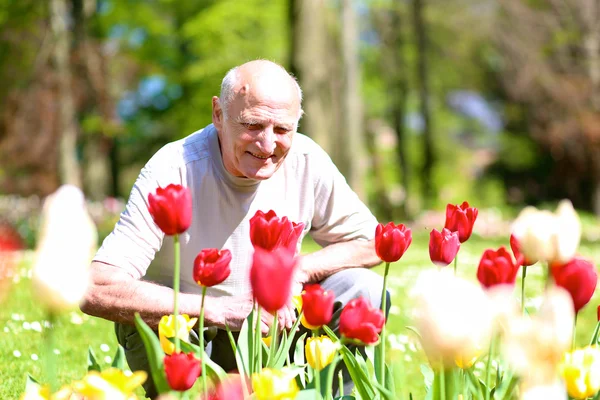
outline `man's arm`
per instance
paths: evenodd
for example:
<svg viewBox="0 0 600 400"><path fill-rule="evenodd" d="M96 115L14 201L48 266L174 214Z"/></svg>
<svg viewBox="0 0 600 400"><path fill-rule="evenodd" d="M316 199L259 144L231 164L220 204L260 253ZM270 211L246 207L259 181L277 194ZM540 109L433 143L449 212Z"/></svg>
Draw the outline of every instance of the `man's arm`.
<svg viewBox="0 0 600 400"><path fill-rule="evenodd" d="M336 243L323 248L315 252L302 257L301 271L307 275L308 282L319 282L333 274L342 270L350 268L363 267L369 268L377 265L381 263L375 251L374 240L351 240L351 241Z"/></svg>
<svg viewBox="0 0 600 400"><path fill-rule="evenodd" d="M116 322L134 324L134 313L138 311L144 320L152 329L157 329L160 320L163 315L170 315L173 311L173 289L136 279L120 268L111 265L98 262L93 262L91 266L91 284L87 292L81 309L84 313ZM207 296L205 300L205 326L216 326L224 329L226 324L233 330L239 330L243 321L250 312L252 307L252 300L250 296L229 297L225 300ZM179 313L197 317L200 311L201 295L181 293L179 297ZM264 323L263 330L268 330L268 324Z"/></svg>

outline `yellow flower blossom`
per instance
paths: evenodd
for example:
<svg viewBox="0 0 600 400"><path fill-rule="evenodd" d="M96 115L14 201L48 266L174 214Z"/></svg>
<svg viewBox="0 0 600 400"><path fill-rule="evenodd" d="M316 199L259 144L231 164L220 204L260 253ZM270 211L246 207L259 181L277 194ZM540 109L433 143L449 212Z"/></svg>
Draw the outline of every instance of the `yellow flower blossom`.
<svg viewBox="0 0 600 400"><path fill-rule="evenodd" d="M265 368L258 374L252 374L252 387L257 400L290 400L295 399L299 389L296 383L294 376L284 369L280 370Z"/></svg>
<svg viewBox="0 0 600 400"><path fill-rule="evenodd" d="M159 337L161 346L164 352L169 355L173 353L174 349L174 344L167 339L175 337L175 320L174 315L162 316L159 325ZM178 315L178 332L177 336L184 341L189 341L189 333L197 321L197 318L190 318L187 314Z"/></svg>
<svg viewBox="0 0 600 400"><path fill-rule="evenodd" d="M320 371L332 362L337 351L337 347L327 335L314 338L308 338L305 347L306 358L308 363L312 368Z"/></svg>
<svg viewBox="0 0 600 400"><path fill-rule="evenodd" d="M564 357L560 365L560 371L566 385L568 394L575 399L585 399L595 395L600 389L600 348L596 345L592 346L588 346L584 348L565 353Z"/></svg>
<svg viewBox="0 0 600 400"><path fill-rule="evenodd" d="M147 373L143 371L137 371L133 373L124 372L115 368L110 368L101 372L91 371L80 381L74 382L72 386L76 393L83 395L87 400L128 400L137 399L137 397L133 392L147 380Z"/></svg>

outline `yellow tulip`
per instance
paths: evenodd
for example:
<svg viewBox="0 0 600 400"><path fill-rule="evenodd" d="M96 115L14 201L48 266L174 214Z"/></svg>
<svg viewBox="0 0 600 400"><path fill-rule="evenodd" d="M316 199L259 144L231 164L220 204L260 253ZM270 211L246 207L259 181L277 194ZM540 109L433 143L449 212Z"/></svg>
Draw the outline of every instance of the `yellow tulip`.
<svg viewBox="0 0 600 400"><path fill-rule="evenodd" d="M301 295L296 295L292 296L292 301L297 310L299 314L302 312L303 303ZM301 324L306 328L312 331L313 330L319 328L318 326L314 326L309 324L306 320L304 316L304 314L302 314L302 316L300 320Z"/></svg>
<svg viewBox="0 0 600 400"><path fill-rule="evenodd" d="M337 351L337 347L327 335L314 338L308 338L305 347L306 358L308 363L312 368L320 371L332 362Z"/></svg>
<svg viewBox="0 0 600 400"><path fill-rule="evenodd" d="M565 354L560 366L561 375L565 381L568 394L575 399L585 399L595 395L600 389L600 348L594 345L572 351Z"/></svg>
<svg viewBox="0 0 600 400"><path fill-rule="evenodd" d="M51 394L50 389L48 385L44 385L42 386L38 386L34 389L30 389L26 392L21 395L20 400L70 400L74 398L72 388L69 386L63 386L60 390L53 394Z"/></svg>
<svg viewBox="0 0 600 400"><path fill-rule="evenodd" d="M159 325L159 337L161 346L164 352L169 355L173 353L174 349L174 344L167 339L175 337L175 320L174 315L162 316ZM177 336L184 341L189 341L189 333L197 321L197 318L191 318L186 314L178 315L178 331Z"/></svg>
<svg viewBox="0 0 600 400"><path fill-rule="evenodd" d="M455 359L455 363L458 368L463 369L470 369L477 359L478 359L481 352L480 350L476 350L475 352L464 353L456 356Z"/></svg>
<svg viewBox="0 0 600 400"><path fill-rule="evenodd" d="M257 400L290 400L295 399L299 389L293 375L284 369L278 370L266 368L259 373L252 375L252 387Z"/></svg>
<svg viewBox="0 0 600 400"><path fill-rule="evenodd" d="M133 373L127 373L115 368L110 368L102 372L90 371L81 381L73 382L73 389L79 394L90 400L126 400L137 399L137 397L133 392L147 380L147 373L143 371L137 371Z"/></svg>
<svg viewBox="0 0 600 400"><path fill-rule="evenodd" d="M265 345L269 347L271 346L272 336L267 336L269 337L263 337L262 340L264 344L265 342Z"/></svg>

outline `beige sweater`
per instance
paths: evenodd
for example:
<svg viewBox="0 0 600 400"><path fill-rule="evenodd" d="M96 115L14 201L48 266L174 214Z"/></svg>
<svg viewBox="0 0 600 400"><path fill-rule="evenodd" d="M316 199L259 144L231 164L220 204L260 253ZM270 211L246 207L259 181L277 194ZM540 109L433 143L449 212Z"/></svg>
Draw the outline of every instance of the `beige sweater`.
<svg viewBox="0 0 600 400"><path fill-rule="evenodd" d="M231 276L221 284L209 289L208 294L212 296L242 294L250 291L249 274L253 250L249 237L249 220L258 209L266 212L272 209L281 217L286 216L293 222L304 222L305 226L301 239L308 233L322 246L354 239L373 239L377 221L348 185L327 154L311 139L299 133L295 134L290 152L282 165L270 179L259 181L236 177L227 172L223 165L216 130L211 124L183 139L166 145L154 155L142 170L133 187L126 207L112 233L105 239L94 260L123 268L135 278L149 280L171 287L173 268L173 240L162 233L148 212L148 194L171 183L181 184L190 188L193 196L193 214L191 227L180 236L181 250L181 292L200 293L200 288L192 278L193 261L202 248L230 249L232 253Z"/></svg>

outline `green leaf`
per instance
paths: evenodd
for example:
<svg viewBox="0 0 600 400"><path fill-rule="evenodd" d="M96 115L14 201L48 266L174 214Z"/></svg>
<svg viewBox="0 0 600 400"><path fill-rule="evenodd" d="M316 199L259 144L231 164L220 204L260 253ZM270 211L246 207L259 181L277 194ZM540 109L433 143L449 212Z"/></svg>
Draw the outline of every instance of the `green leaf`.
<svg viewBox="0 0 600 400"><path fill-rule="evenodd" d="M344 396L337 397L333 400L355 400L357 399L353 396L348 395L344 395Z"/></svg>
<svg viewBox="0 0 600 400"><path fill-rule="evenodd" d="M420 333L419 332L416 327L410 326L405 326L406 329L412 332L418 337L419 341L421 341L422 337Z"/></svg>
<svg viewBox="0 0 600 400"><path fill-rule="evenodd" d="M125 369L125 356L123 347L119 344L112 363L111 366L118 369L122 371Z"/></svg>
<svg viewBox="0 0 600 400"><path fill-rule="evenodd" d="M335 333L327 325L323 325L322 327L325 332L330 338L333 342L338 342L339 340L339 339Z"/></svg>
<svg viewBox="0 0 600 400"><path fill-rule="evenodd" d="M296 343L293 357L294 359L294 364L298 366L304 366L305 364L304 353L305 355L304 344L304 340L308 332L304 332L298 339ZM304 373L302 373L298 376L303 387L306 387L306 378Z"/></svg>
<svg viewBox="0 0 600 400"><path fill-rule="evenodd" d="M392 393L396 393L395 382L393 374L393 369L391 365L389 365L385 364L385 388L391 392Z"/></svg>
<svg viewBox="0 0 600 400"><path fill-rule="evenodd" d="M316 389L307 389L299 391L295 398L295 400L309 400L322 399L322 397L317 393Z"/></svg>
<svg viewBox="0 0 600 400"><path fill-rule="evenodd" d="M361 368L353 354L346 346L341 346L341 352L342 356L352 380L355 385L355 389L362 399L375 399L375 391L370 380L369 379Z"/></svg>
<svg viewBox="0 0 600 400"><path fill-rule="evenodd" d="M424 378L424 382L427 390L429 390L431 387L433 383L434 379L434 373L433 371L428 364L421 364L420 366L420 370Z"/></svg>
<svg viewBox="0 0 600 400"><path fill-rule="evenodd" d="M381 361L384 356L383 352L382 343L385 339L381 337L380 343L375 346L374 351L374 359L373 363L374 363L375 378L377 382L381 383L382 381L382 377L384 377L384 371L382 371Z"/></svg>
<svg viewBox="0 0 600 400"><path fill-rule="evenodd" d="M94 352L91 346L89 346L88 349L88 355L87 362L88 368L87 366L88 371L96 371L101 372L101 368L98 362Z"/></svg>
<svg viewBox="0 0 600 400"><path fill-rule="evenodd" d="M135 313L135 324L141 337L145 347L153 380L158 393L162 394L171 390L167 382L163 364L164 360L165 354L161 347L159 339L152 329L144 322L138 313Z"/></svg>
<svg viewBox="0 0 600 400"><path fill-rule="evenodd" d="M283 334L283 338L281 341L275 357L271 364L272 364L273 368L279 369L283 367L289 353L295 335L288 336L284 330ZM298 317L289 332L296 332L300 322L300 317Z"/></svg>
<svg viewBox="0 0 600 400"><path fill-rule="evenodd" d="M254 334L253 329L254 325L253 320L253 312L251 312L242 325L238 338L237 344L236 361L238 364L238 371L244 371L246 376L252 376L255 356L254 345Z"/></svg>

